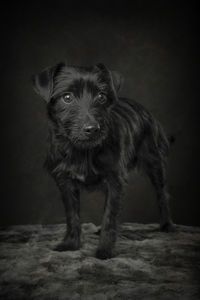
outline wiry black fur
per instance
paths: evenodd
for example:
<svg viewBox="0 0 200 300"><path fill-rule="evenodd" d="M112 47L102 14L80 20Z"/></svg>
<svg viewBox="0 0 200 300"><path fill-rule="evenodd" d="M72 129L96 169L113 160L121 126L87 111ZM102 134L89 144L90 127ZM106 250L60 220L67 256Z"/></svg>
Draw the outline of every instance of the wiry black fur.
<svg viewBox="0 0 200 300"><path fill-rule="evenodd" d="M57 66L45 70L41 73L33 77L35 90L47 101L47 108L49 120L49 137L47 158L45 163L46 167L55 180L61 192L67 219L67 230L63 241L57 246L56 250L75 250L80 248L80 206L79 202L80 188L95 189L101 189L105 193L106 199L105 211L102 223L99 246L96 253L97 257L103 259L111 257L116 238L117 220L124 191L125 184L130 170L138 167L146 172L156 190L161 217L160 224L162 231L174 231L168 205L169 195L166 190L165 175L166 161L169 148L168 141L161 126L143 106L132 100L117 97L117 93L121 83L121 78L119 74L109 70L101 64L89 68L77 67L70 67L64 64L58 64ZM86 124L98 124L101 130L88 138L83 129ZM63 95L69 91L73 97L72 103L68 104L63 101ZM105 103L99 103L97 96L100 91L107 97Z"/></svg>

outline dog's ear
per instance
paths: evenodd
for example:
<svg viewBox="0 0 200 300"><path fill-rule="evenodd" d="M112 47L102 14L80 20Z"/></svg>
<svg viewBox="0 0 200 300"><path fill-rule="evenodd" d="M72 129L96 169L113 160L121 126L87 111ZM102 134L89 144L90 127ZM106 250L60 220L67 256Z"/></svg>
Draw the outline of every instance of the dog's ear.
<svg viewBox="0 0 200 300"><path fill-rule="evenodd" d="M106 73L110 75L111 81L116 92L120 92L119 91L121 88L123 84L124 78L123 80L123 76L118 72L113 70L108 70L105 66L104 64L100 63L99 62L96 66L97 68Z"/></svg>
<svg viewBox="0 0 200 300"><path fill-rule="evenodd" d="M65 63L59 63L55 66L44 69L41 73L34 75L33 74L31 78L33 86L33 87L37 94L38 94L47 102L49 102L50 99L53 91L53 83L54 77L56 73L64 64Z"/></svg>
<svg viewBox="0 0 200 300"><path fill-rule="evenodd" d="M112 70L110 71L112 76L113 84L114 85L117 92L120 91L121 88L123 84L124 80L123 76L119 73L120 72L115 71Z"/></svg>

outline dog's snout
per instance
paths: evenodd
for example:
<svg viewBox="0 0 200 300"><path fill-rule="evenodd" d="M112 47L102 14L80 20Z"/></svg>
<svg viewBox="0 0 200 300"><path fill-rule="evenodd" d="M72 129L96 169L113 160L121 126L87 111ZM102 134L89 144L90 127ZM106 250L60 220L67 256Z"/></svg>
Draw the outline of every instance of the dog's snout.
<svg viewBox="0 0 200 300"><path fill-rule="evenodd" d="M99 131L100 129L100 125L97 123L92 123L90 124L86 124L83 126L83 130L85 134L89 136L93 135Z"/></svg>

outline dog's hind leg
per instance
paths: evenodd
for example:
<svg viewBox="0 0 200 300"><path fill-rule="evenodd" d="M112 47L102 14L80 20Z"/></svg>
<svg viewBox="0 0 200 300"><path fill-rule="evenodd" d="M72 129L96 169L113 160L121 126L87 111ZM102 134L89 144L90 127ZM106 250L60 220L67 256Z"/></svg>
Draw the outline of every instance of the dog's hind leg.
<svg viewBox="0 0 200 300"><path fill-rule="evenodd" d="M161 231L170 232L176 231L175 230L175 226L172 221L169 205L169 202L170 196L167 190L166 182L165 167L165 163L160 156L158 152L156 154L156 152L146 156L145 157L142 162L142 166L145 172L148 176L156 191L157 200L160 213L160 227Z"/></svg>
<svg viewBox="0 0 200 300"><path fill-rule="evenodd" d="M80 193L79 189L75 186L72 180L66 180L66 182L61 184L62 183L58 183L62 196L63 202L65 208L66 218L67 228L65 236L62 242L58 244L55 250L59 251L76 250L80 248L80 235L81 231L80 222Z"/></svg>
<svg viewBox="0 0 200 300"><path fill-rule="evenodd" d="M112 175L107 181L106 198L104 214L100 233L100 239L98 247L96 254L96 257L102 259L106 259L112 257L113 251L113 249L115 245L117 234L117 218L119 214L121 205L121 201L123 194L123 185L117 177L117 176Z"/></svg>

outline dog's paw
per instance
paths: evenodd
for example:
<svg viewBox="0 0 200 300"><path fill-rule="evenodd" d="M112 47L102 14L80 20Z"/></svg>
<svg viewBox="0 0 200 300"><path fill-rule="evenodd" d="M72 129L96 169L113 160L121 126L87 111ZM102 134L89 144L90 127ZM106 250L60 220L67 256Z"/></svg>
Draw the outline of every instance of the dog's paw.
<svg viewBox="0 0 200 300"><path fill-rule="evenodd" d="M167 223L166 223L160 226L160 230L163 232L175 232L176 231L176 227L174 223L173 225L173 222L169 222Z"/></svg>
<svg viewBox="0 0 200 300"><path fill-rule="evenodd" d="M104 259L108 259L112 258L112 251L109 249L97 249L96 254L96 258L104 260Z"/></svg>
<svg viewBox="0 0 200 300"><path fill-rule="evenodd" d="M80 249L80 243L78 242L72 242L64 241L60 243L52 250L61 252L64 251L74 251Z"/></svg>

